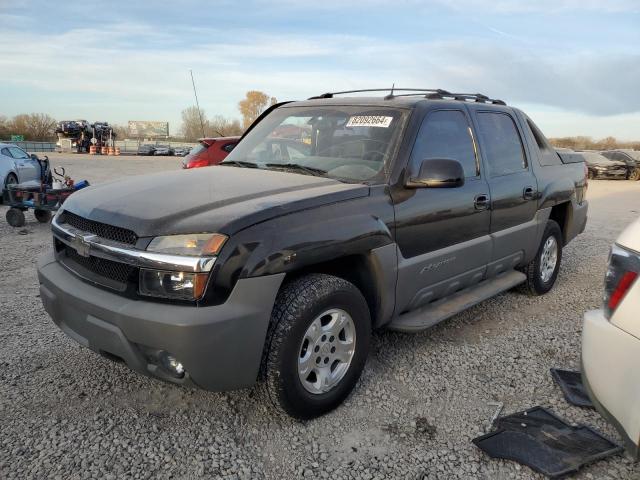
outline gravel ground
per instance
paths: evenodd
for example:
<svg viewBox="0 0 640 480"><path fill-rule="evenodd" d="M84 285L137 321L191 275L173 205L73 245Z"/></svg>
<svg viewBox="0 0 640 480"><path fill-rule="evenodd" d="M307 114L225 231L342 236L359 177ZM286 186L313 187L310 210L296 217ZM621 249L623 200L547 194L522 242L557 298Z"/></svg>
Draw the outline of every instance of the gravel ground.
<svg viewBox="0 0 640 480"><path fill-rule="evenodd" d="M470 440L483 432L494 410L487 402L505 402L505 414L542 404L570 421L588 424L619 441L617 434L597 413L568 405L549 376L549 367L578 368L582 313L600 304L608 248L622 228L640 214L640 182L592 181L588 195L591 203L588 230L566 248L556 289L544 297L532 298L513 292L493 298L424 333L414 335L380 332L374 334L370 358L357 389L344 405L327 416L304 424L275 418L246 391L219 394L185 389L145 378L78 346L55 327L41 307L34 264L38 254L50 246L49 226L38 224L30 214L25 228L13 229L0 219L0 415L0 478L238 478L320 478L537 479L542 477L517 463L488 459ZM75 178L86 178L95 183L126 175L178 168L179 158L98 158L51 155L53 165L64 165ZM640 479L640 468L619 455L583 469L575 479Z"/></svg>

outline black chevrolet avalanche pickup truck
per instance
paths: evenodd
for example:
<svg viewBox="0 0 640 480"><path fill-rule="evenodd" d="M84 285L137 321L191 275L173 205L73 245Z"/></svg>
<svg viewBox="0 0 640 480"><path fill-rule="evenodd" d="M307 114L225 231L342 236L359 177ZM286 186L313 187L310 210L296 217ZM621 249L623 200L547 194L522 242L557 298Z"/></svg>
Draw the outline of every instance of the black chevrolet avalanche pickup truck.
<svg viewBox="0 0 640 480"><path fill-rule="evenodd" d="M338 406L354 388L366 362L372 329L384 327L401 332L419 332L492 296L517 286L535 296L548 292L556 282L564 246L585 229L587 177L581 155L559 155L524 112L480 94L455 94L440 90L403 90L387 94L340 92L272 106L256 120L221 166L126 178L85 189L72 195L52 221L53 249L39 258L38 269L43 307L64 332L79 343L138 372L178 384L212 390L252 387L278 412L302 419L316 417Z"/></svg>

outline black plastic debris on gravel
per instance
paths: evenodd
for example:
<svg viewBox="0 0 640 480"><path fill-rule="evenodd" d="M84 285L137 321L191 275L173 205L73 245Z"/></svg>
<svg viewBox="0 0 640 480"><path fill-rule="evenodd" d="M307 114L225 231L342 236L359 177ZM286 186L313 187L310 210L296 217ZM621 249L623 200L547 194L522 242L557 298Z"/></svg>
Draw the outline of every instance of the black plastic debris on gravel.
<svg viewBox="0 0 640 480"><path fill-rule="evenodd" d="M491 457L513 460L529 467L551 478L559 478L574 472L583 466L622 451L622 447L603 436L588 426L572 426L543 407L534 407L525 411L499 418L496 423L497 430L473 439L473 443Z"/></svg>
<svg viewBox="0 0 640 480"><path fill-rule="evenodd" d="M551 368L550 371L553 379L560 387L567 402L576 406L590 408L594 408L594 407L586 391L582 382L581 372Z"/></svg>

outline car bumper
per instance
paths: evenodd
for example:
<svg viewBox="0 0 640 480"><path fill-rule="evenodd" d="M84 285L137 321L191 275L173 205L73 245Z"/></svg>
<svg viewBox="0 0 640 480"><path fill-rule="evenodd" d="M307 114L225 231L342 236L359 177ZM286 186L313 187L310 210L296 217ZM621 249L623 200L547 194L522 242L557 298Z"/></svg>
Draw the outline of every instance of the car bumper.
<svg viewBox="0 0 640 480"><path fill-rule="evenodd" d="M273 304L284 274L244 279L239 280L226 302L217 306L199 307L128 299L92 285L78 278L58 263L51 251L38 259L38 272L41 296L44 307L55 323L64 333L82 345L110 358L123 361L129 368L143 374L186 386L196 386L208 390L218 391L249 387L255 383L259 370L266 333ZM167 352L183 364L186 374L181 378L176 378L162 367L156 355L161 351Z"/></svg>
<svg viewBox="0 0 640 480"><path fill-rule="evenodd" d="M640 340L612 324L605 318L603 310L593 310L585 313L583 326L582 349L582 370L583 382L595 407L619 432L624 439L627 451L635 459L639 459L640 439L640 370L636 367L640 357Z"/></svg>

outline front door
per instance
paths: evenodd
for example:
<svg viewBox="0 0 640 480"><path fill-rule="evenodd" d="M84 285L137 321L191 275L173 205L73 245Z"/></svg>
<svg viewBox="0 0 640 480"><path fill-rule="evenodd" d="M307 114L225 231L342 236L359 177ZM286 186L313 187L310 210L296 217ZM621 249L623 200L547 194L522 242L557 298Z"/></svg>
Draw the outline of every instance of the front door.
<svg viewBox="0 0 640 480"><path fill-rule="evenodd" d="M19 181L21 183L40 179L40 168L37 161L32 159L29 154L28 154L18 147L12 146L8 148L13 159L14 157Z"/></svg>
<svg viewBox="0 0 640 480"><path fill-rule="evenodd" d="M397 313L403 313L417 308L482 280L491 251L489 232L490 215L489 208L489 187L481 171L467 113L464 109L431 110L423 121L411 155L409 168L416 172L424 159L454 159L462 163L465 173L465 185L455 188L399 188L392 192L395 211L395 234L399 252L397 292Z"/></svg>

